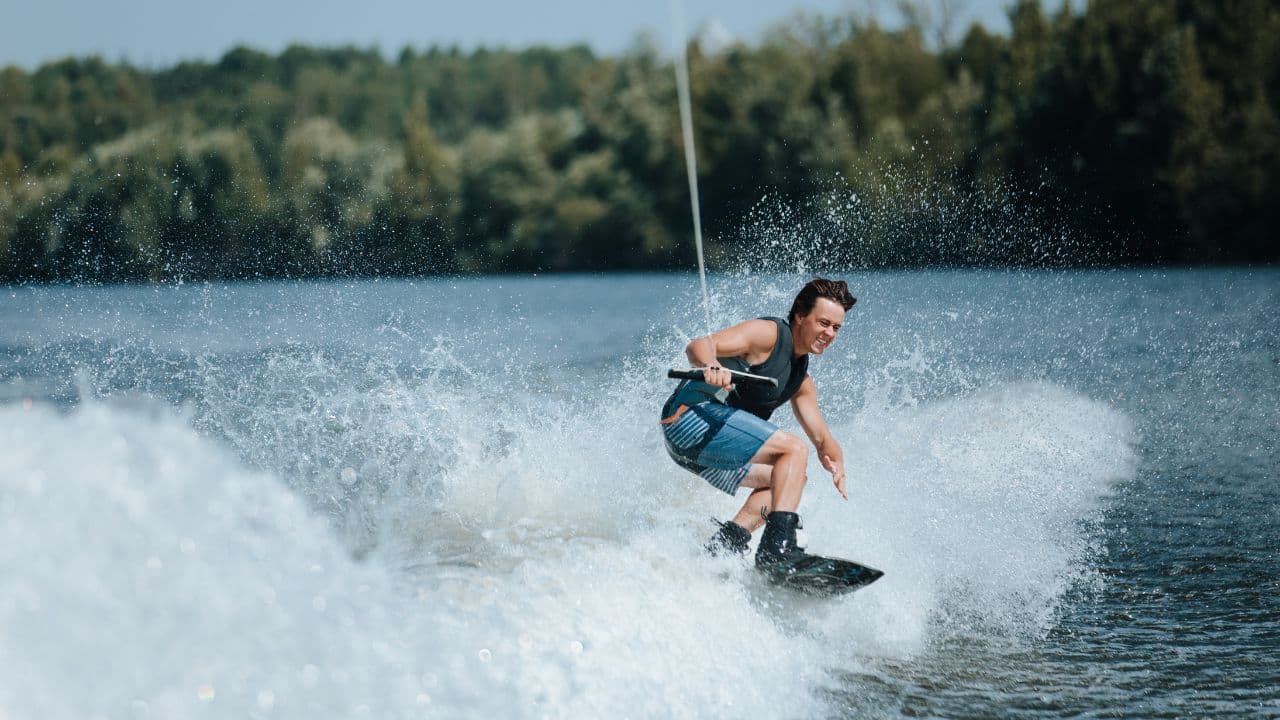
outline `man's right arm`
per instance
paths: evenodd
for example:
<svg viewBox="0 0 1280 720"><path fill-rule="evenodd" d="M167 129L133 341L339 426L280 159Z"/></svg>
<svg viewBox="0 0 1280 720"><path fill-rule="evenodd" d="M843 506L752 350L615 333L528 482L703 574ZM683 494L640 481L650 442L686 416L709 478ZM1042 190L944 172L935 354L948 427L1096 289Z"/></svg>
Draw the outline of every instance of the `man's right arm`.
<svg viewBox="0 0 1280 720"><path fill-rule="evenodd" d="M730 374L720 368L718 357L739 357L749 362L752 357L767 357L777 340L777 331L773 321L753 319L693 340L686 347L686 355L693 366L707 368L705 382L722 387L728 387L732 382Z"/></svg>

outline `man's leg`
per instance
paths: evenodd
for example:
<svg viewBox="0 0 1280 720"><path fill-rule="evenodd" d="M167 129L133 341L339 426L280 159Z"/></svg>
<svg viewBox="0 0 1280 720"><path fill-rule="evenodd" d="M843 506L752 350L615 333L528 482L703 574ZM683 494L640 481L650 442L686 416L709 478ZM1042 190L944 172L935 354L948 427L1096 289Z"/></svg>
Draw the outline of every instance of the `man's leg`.
<svg viewBox="0 0 1280 720"><path fill-rule="evenodd" d="M773 434L751 461L771 464L769 489L772 501L765 521L765 525L756 554L756 566L777 577L785 577L799 563L810 557L796 543L796 530L800 524L796 511L805 485L808 446L802 439L780 430Z"/></svg>
<svg viewBox="0 0 1280 720"><path fill-rule="evenodd" d="M720 529L706 547L713 555L725 551L740 553L747 551L752 532L764 524L770 547L777 545L770 532L776 518L784 516L794 517L805 485L808 446L805 441L739 410L734 410L727 416L724 431L719 431L700 452L698 462L724 469L723 461L733 458L737 448L752 452L744 477L735 481L735 487L747 486L753 491L732 522L722 523ZM761 438L765 438L763 443L748 449L741 447L753 437L758 444ZM714 485L721 487L714 478L702 473ZM767 515L763 523L761 515ZM794 538L794 530L788 536ZM759 430L768 430L767 435Z"/></svg>
<svg viewBox="0 0 1280 720"><path fill-rule="evenodd" d="M753 473L757 464L769 466L768 488L771 494L770 511L796 512L800 501L806 480L808 445L803 439L778 429L765 443L751 460Z"/></svg>
<svg viewBox="0 0 1280 720"><path fill-rule="evenodd" d="M752 465L741 485L752 489L752 493L732 521L752 533L763 525L769 512L776 510L795 512L805 483L808 446L802 439L780 430L771 436L752 459Z"/></svg>
<svg viewBox="0 0 1280 720"><path fill-rule="evenodd" d="M767 465L753 464L740 485L752 490L746 502L731 522L721 523L720 529L707 545L708 551L715 556L727 550L736 554L746 553L752 533L764 524L764 516L769 512L772 495L770 488L772 467Z"/></svg>
<svg viewBox="0 0 1280 720"><path fill-rule="evenodd" d="M742 507L732 521L752 533L764 524L764 518L771 509L770 505L772 501L771 480L772 466L761 464L753 464L747 476L742 482L742 486L753 490Z"/></svg>

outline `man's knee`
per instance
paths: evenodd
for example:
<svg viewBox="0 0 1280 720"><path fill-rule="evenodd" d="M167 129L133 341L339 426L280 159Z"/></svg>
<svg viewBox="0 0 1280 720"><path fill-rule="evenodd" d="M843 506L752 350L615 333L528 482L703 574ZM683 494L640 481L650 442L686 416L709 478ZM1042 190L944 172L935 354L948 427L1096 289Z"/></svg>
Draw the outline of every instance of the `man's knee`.
<svg viewBox="0 0 1280 720"><path fill-rule="evenodd" d="M807 443L800 437L787 433L785 439L783 452L786 454L802 460L807 459L809 447Z"/></svg>

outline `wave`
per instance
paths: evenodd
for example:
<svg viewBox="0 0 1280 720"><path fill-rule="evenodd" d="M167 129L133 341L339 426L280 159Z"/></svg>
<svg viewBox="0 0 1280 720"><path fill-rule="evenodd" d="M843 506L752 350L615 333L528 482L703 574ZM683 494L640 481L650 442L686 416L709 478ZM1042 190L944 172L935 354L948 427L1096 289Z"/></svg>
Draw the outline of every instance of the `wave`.
<svg viewBox="0 0 1280 720"><path fill-rule="evenodd" d="M815 462L802 510L812 552L857 558L888 573L877 585L833 602L805 599L760 584L746 561L702 557L708 517L731 514L737 505L666 461L655 426L656 408L630 397L661 392L644 360L615 381L640 393L615 393L609 384L592 385L574 398L521 389L521 377L494 384L441 360L438 373L348 363L319 353L296 353L223 375L207 370L211 391L184 411L87 401L65 414L39 403L0 409L0 649L0 718L237 716L242 717L584 717L707 717L742 708L766 717L806 717L831 711L824 690L842 673L964 637L1032 638L1046 631L1067 590L1087 581L1098 540L1091 523L1112 486L1132 475L1134 431L1127 417L1110 406L1048 383L1004 384L915 406L870 404L831 414L849 460L850 502L842 503Z"/></svg>

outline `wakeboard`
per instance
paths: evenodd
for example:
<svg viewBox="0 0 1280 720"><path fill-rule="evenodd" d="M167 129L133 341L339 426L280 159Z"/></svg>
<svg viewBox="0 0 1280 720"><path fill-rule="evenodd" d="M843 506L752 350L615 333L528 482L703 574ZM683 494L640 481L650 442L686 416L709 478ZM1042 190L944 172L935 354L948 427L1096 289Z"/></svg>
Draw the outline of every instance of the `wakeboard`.
<svg viewBox="0 0 1280 720"><path fill-rule="evenodd" d="M851 592L871 584L883 576L884 572L848 560L811 555L780 572L770 573L773 583L813 596L828 597Z"/></svg>

